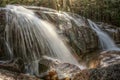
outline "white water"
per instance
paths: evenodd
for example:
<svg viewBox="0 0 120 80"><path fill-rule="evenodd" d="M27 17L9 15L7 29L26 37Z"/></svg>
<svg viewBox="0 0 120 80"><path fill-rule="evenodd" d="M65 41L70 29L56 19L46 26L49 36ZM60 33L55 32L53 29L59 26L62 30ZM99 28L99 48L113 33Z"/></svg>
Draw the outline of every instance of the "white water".
<svg viewBox="0 0 120 80"><path fill-rule="evenodd" d="M92 21L88 19L88 21L90 25L91 29L93 29L97 34L99 38L101 47L103 50L120 50L116 45L112 39L111 39L109 35L106 34L108 33L106 33L100 29L97 25L98 24L96 24ZM78 27L85 26L86 26L85 19L85 18L80 16L76 14L70 13L71 14L64 12L60 12L62 13L57 13L57 15L61 17L62 16L66 19L68 19L67 23L68 22L70 25L72 23L69 21L73 21ZM71 25L68 26L70 27Z"/></svg>
<svg viewBox="0 0 120 80"><path fill-rule="evenodd" d="M78 62L73 56L70 51L63 42L60 38L55 31L53 27L55 27L54 26L47 22L43 20L38 18L33 12L33 11L26 9L21 6L17 6L9 5L5 8L7 8L6 17L6 26L5 30L6 34L6 41L8 44L11 50L11 51L14 55L15 56L20 57L27 63L31 63L31 69L30 73L40 74L39 73L38 66L38 62L40 58L44 55L50 56L51 57L56 58L62 61L63 62L65 62L78 65L79 64Z"/></svg>
<svg viewBox="0 0 120 80"><path fill-rule="evenodd" d="M88 20L88 21L90 25L90 26L97 34L99 38L101 47L103 50L120 50L116 45L113 40L108 36L110 35L108 35L97 26L97 24L96 24L89 19Z"/></svg>
<svg viewBox="0 0 120 80"><path fill-rule="evenodd" d="M14 53L10 56L12 57L15 56L19 57L19 56L27 63L25 64L30 64L30 68L29 69L27 65L27 68L30 74L31 73L39 74L38 66L39 60L43 55L46 55L53 58L60 59L61 61L73 64L78 64L77 60L74 58L70 51L63 42L56 32L55 33L54 27L53 25L43 20L38 18L38 16L36 16L32 10L29 10L19 6L8 5L6 11L7 9L6 16L6 37L7 47L9 47L9 49L10 53ZM111 38L98 27L95 23L90 20L88 20L91 28L97 33L100 40L101 46L103 50L119 50L119 49L115 44ZM41 11L43 14L46 13L50 14L52 16L51 14L55 14L58 15L58 18L63 19L67 22L66 26L64 27L71 28L72 26L71 20L72 21L79 27L86 25L84 19L83 21L79 15L74 15L63 12L59 13L57 11L53 10L49 10L48 8L44 10L42 7L43 11ZM80 66L81 70L82 69L86 67ZM55 18L54 16L53 18Z"/></svg>

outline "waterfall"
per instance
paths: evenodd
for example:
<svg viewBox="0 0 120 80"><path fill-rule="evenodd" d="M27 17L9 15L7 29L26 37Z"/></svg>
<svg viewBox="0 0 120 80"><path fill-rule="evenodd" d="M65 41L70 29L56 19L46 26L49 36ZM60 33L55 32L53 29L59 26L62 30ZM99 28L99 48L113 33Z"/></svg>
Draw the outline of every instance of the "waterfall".
<svg viewBox="0 0 120 80"><path fill-rule="evenodd" d="M21 7L23 6L19 6L9 5L5 8L6 12L6 18L5 37L5 44L8 49L10 57L10 59L15 57L19 57L22 58L25 63L27 71L32 74L36 74L39 75L39 62L42 56L47 56L54 59L54 58L57 59L61 60L62 62L69 63L77 65L79 65L78 61L77 61L68 48L64 43L61 37L57 34L57 30L54 27L56 26L52 24L49 22L56 21L57 25L57 27L60 27L61 32L65 30L66 29L72 29L72 27L81 27L86 26L85 18L80 16L76 14L64 12L59 12L55 10L47 8L40 7L27 7L28 9L24 8L27 6ZM101 46L103 50L119 50L119 49L115 44L112 39L95 24L95 23L88 19L89 25L90 23L90 28L94 30L97 34L99 38ZM37 10L41 10L38 17L38 13L34 12L36 11L31 9L37 8ZM82 69L86 68L81 65L80 64L80 68Z"/></svg>
<svg viewBox="0 0 120 80"><path fill-rule="evenodd" d="M78 65L79 63L78 62L73 56L70 51L66 46L59 36L58 35L55 30L53 25L44 20L40 19L37 15L36 16L32 10L29 10L21 6L8 5L6 11L6 20L5 37L6 41L9 48L13 54L14 57L20 57L24 60L26 64L31 64L31 69L30 73L40 74L39 73L38 66L39 60L43 55L47 55L47 56L55 58L60 60L63 62L74 64Z"/></svg>
<svg viewBox="0 0 120 80"><path fill-rule="evenodd" d="M97 25L98 24L96 24L92 21L89 19L88 18L88 23L91 25L89 25L91 29L95 31L97 34L100 41L101 48L104 50L120 50L116 45L112 39L111 39L109 35L100 29ZM71 13L70 14L65 12L62 12L62 16L63 16L72 21L79 27L84 26L86 26L86 22L84 17L82 17L79 15Z"/></svg>
<svg viewBox="0 0 120 80"><path fill-rule="evenodd" d="M103 50L120 50L116 45L113 40L108 36L110 35L108 35L97 26L97 24L96 24L89 19L88 18L88 23L89 23L91 28L96 32L99 38L101 47Z"/></svg>

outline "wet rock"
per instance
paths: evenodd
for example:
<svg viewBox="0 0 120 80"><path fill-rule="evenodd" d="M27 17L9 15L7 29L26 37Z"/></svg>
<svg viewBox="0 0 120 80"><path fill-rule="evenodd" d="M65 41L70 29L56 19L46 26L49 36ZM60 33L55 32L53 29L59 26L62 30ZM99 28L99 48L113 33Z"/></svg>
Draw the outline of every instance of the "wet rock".
<svg viewBox="0 0 120 80"><path fill-rule="evenodd" d="M78 74L78 71L82 70L76 65L67 63L62 63L56 66L58 67L55 68L59 79L62 80L66 78L71 79L73 75L74 76L77 72Z"/></svg>
<svg viewBox="0 0 120 80"><path fill-rule="evenodd" d="M51 57L45 56L44 56L40 59L39 63L41 64L45 64L43 65L54 67L59 64L61 63L61 61L57 59Z"/></svg>
<svg viewBox="0 0 120 80"><path fill-rule="evenodd" d="M4 69L15 72L23 73L25 70L24 61L23 63L22 59L18 58L11 61L3 61L5 62L0 64L0 69Z"/></svg>
<svg viewBox="0 0 120 80"><path fill-rule="evenodd" d="M98 66L102 67L106 67L114 64L120 64L120 51L117 51L113 50L111 51L105 51L101 52L99 59L100 61L100 65Z"/></svg>
<svg viewBox="0 0 120 80"><path fill-rule="evenodd" d="M72 80L119 80L120 78L120 64L115 64L117 65L113 65L106 67L102 68L98 68L85 70L80 71L79 73L74 76Z"/></svg>
<svg viewBox="0 0 120 80"><path fill-rule="evenodd" d="M71 80L72 77L77 74L80 70L80 68L75 65L67 63L62 63L56 66L56 67L49 70L45 75L40 77L41 79L48 80Z"/></svg>
<svg viewBox="0 0 120 80"><path fill-rule="evenodd" d="M7 61L1 61L0 68L0 79L3 80L40 80L40 79L31 75L24 74L25 72L25 67L24 63L21 58L18 58L13 60Z"/></svg>
<svg viewBox="0 0 120 80"><path fill-rule="evenodd" d="M98 61L100 61L99 57L100 55L100 51L96 51L94 52L89 54L82 57L81 62L84 64L82 65L86 65L86 67L90 69L93 68L97 68L100 62Z"/></svg>
<svg viewBox="0 0 120 80"><path fill-rule="evenodd" d="M41 76L41 74L39 77L44 80L58 80L58 78L57 74L55 70L50 70L46 73L43 73L45 74Z"/></svg>
<svg viewBox="0 0 120 80"><path fill-rule="evenodd" d="M60 13L56 11L51 10L47 11L43 9L38 8L34 10L34 9L30 8L35 11L36 14L41 18L48 21L56 26L56 32L62 37L63 41L65 41L69 46L73 48L75 52L79 54L79 55L83 53L84 55L84 53L88 53L97 49L98 49L98 47L99 43L98 38L95 32L90 28L89 27L86 22L84 18L77 15L76 14L68 13L67 12L68 17L69 15L74 18L74 19L68 19L65 14L61 12L62 13ZM81 21L79 22L74 21L75 18L75 20Z"/></svg>
<svg viewBox="0 0 120 80"><path fill-rule="evenodd" d="M98 53L100 54L94 57L92 57L92 59L89 63L89 68L98 68L107 67L111 65L118 64L120 64L120 51L111 50L113 51L109 50L111 51L103 51L100 53Z"/></svg>
<svg viewBox="0 0 120 80"><path fill-rule="evenodd" d="M27 75L22 73L18 73L6 70L2 69L0 69L0 80L41 80L41 79L34 77L36 76Z"/></svg>
<svg viewBox="0 0 120 80"><path fill-rule="evenodd" d="M43 59L41 59L39 63L43 65L48 67L45 72L44 72L37 76L41 78L41 79L48 80L67 80L68 78L68 80L73 76L79 71L80 71L80 68L76 65L67 63L63 63L57 59L52 58L45 56L44 55ZM40 68L42 67L41 65Z"/></svg>
<svg viewBox="0 0 120 80"><path fill-rule="evenodd" d="M46 56L44 56L40 59L39 64L39 72L41 75L42 76L46 75L47 73L45 72L47 72L52 68L53 68L57 65L61 63L58 59L56 59Z"/></svg>
<svg viewBox="0 0 120 80"><path fill-rule="evenodd" d="M97 49L98 49L98 37L97 37L95 32L90 29L89 27L83 26L79 27L75 26L73 28L66 30L66 33L69 40L69 43L78 54L83 53L88 53Z"/></svg>

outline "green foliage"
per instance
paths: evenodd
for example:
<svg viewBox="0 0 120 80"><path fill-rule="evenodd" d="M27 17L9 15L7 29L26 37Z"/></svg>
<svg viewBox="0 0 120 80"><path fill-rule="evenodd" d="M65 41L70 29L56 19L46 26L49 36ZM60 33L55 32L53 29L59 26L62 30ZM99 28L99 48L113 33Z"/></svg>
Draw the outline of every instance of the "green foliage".
<svg viewBox="0 0 120 80"><path fill-rule="evenodd" d="M101 21L105 22L119 26L120 26L120 12L119 14L120 10L120 0L76 0L75 3L75 4L79 4L76 6L74 6L75 13L79 13L81 15L96 21ZM75 7L78 7L76 10Z"/></svg>
<svg viewBox="0 0 120 80"><path fill-rule="evenodd" d="M70 4L70 8L72 12L80 14L82 16L84 16L91 19L95 21L98 21L107 22L107 23L115 25L120 26L120 12L119 14L120 10L120 0L72 0L73 2L71 6ZM68 4L65 5L68 6Z"/></svg>

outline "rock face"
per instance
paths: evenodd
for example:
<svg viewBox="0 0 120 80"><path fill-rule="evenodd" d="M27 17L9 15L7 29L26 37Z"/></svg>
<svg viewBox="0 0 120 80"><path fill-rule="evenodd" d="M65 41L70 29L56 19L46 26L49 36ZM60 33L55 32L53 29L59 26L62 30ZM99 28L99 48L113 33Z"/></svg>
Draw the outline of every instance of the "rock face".
<svg viewBox="0 0 120 80"><path fill-rule="evenodd" d="M41 18L48 21L56 26L56 30L58 34L62 37L64 41L68 43L69 46L73 48L75 52L79 54L86 53L93 51L97 49L98 49L98 44L99 46L98 40L98 36L97 38L96 32L95 32L90 28L89 27L86 21L83 17L81 17L78 15L70 13L58 13L58 11L52 10L48 10L47 8L47 10L43 8L42 9L40 8L30 8L29 6L29 10L30 9L34 11L35 11L36 14ZM81 22L77 22L77 20L79 21Z"/></svg>
<svg viewBox="0 0 120 80"><path fill-rule="evenodd" d="M85 26L78 27L74 26L70 29L66 30L66 33L69 40L69 43L73 48L76 52L76 53L80 54L81 53L89 53L90 52L98 49L98 39L96 35L95 36L95 32L92 31L89 27Z"/></svg>

